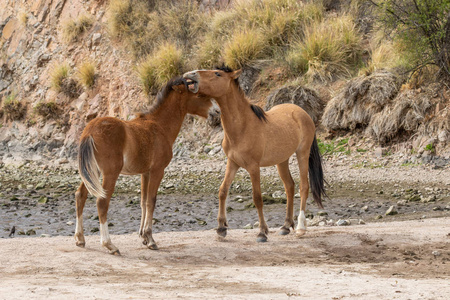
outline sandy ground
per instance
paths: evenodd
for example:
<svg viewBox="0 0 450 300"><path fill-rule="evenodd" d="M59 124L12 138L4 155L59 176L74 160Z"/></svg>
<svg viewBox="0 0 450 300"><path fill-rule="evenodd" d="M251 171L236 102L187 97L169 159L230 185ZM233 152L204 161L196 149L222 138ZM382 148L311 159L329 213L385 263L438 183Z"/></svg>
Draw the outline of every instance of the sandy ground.
<svg viewBox="0 0 450 300"><path fill-rule="evenodd" d="M255 240L257 230L230 230L225 240L218 240L214 231L162 232L154 235L161 250L152 252L141 245L137 234L112 236L112 240L121 250L122 256L111 256L100 245L98 235L88 236L86 248L77 248L72 237L31 238L0 239L0 299L161 299L185 298L192 299L286 299L290 298L309 299L446 299L450 293L450 217L430 219L398 222L374 223L362 226L334 227L311 227L305 237L297 238L293 235L283 236L276 235L276 229L271 230L268 243L258 244Z"/></svg>

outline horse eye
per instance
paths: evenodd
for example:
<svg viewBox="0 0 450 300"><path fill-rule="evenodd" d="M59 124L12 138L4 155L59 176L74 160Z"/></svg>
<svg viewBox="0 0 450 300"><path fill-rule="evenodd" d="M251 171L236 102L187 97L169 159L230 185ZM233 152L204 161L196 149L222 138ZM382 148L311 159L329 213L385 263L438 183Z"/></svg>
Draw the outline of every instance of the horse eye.
<svg viewBox="0 0 450 300"><path fill-rule="evenodd" d="M215 75L219 77L221 76L219 72L215 72Z"/></svg>

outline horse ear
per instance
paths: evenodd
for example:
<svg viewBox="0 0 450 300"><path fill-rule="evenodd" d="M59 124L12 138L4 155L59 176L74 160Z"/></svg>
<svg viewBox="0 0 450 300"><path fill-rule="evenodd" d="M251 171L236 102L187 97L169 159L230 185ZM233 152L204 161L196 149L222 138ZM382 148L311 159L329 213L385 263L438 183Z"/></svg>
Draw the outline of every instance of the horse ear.
<svg viewBox="0 0 450 300"><path fill-rule="evenodd" d="M173 88L172 89L177 92L180 93L182 93L185 87L183 86L185 85L175 85L171 87Z"/></svg>
<svg viewBox="0 0 450 300"><path fill-rule="evenodd" d="M241 74L242 73L242 69L238 69L240 70L237 70L232 73L232 77L233 79L237 79Z"/></svg>

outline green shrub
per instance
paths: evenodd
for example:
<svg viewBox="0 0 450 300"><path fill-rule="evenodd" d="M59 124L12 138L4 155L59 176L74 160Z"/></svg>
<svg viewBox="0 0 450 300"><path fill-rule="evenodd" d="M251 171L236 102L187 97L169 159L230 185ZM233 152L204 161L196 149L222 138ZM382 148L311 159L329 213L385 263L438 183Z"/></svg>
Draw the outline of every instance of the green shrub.
<svg viewBox="0 0 450 300"><path fill-rule="evenodd" d="M81 34L91 27L93 23L93 19L90 17L86 15L81 15L75 20L69 20L64 23L63 22L62 31L62 38L65 42L69 43L75 41L79 36Z"/></svg>
<svg viewBox="0 0 450 300"><path fill-rule="evenodd" d="M138 71L140 79L144 92L148 94L155 93L170 79L176 75L181 73L183 68L182 59L182 50L172 43L164 43L159 47L155 53L148 56L138 67Z"/></svg>

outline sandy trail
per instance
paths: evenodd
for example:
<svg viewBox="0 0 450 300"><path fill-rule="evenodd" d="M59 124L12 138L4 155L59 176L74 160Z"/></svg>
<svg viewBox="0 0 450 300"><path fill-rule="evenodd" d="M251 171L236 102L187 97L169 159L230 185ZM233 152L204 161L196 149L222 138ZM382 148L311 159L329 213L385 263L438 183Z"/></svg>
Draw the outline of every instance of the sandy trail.
<svg viewBox="0 0 450 300"><path fill-rule="evenodd" d="M160 247L159 251L148 250L140 244L137 234L112 236L112 240L121 250L122 256L111 256L99 244L99 235L87 236L86 249L76 247L72 237L0 239L0 299L43 299L151 299L159 298L218 299L285 299L290 298L319 299L445 299L450 293L450 217L432 219L370 224L362 226L336 227L312 227L304 238L297 239L294 235L278 236L275 229L271 230L268 244L258 244L255 240L257 230L243 230L231 229L225 241L218 240L214 231L166 232L154 234L155 239Z"/></svg>

